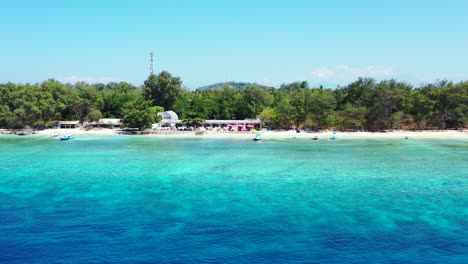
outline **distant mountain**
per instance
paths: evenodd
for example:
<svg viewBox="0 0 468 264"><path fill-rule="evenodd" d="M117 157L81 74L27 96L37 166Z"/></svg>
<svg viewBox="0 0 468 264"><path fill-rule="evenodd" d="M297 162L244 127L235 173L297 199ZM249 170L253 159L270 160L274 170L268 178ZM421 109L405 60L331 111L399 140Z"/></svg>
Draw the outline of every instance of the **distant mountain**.
<svg viewBox="0 0 468 264"><path fill-rule="evenodd" d="M222 82L200 87L196 90L201 91L205 91L221 89L227 86L227 87L231 87L237 89L242 89L248 86L249 85L253 85L262 88L266 89L270 88L269 86L261 85L256 83L240 82L236 82L230 81L232 82Z"/></svg>

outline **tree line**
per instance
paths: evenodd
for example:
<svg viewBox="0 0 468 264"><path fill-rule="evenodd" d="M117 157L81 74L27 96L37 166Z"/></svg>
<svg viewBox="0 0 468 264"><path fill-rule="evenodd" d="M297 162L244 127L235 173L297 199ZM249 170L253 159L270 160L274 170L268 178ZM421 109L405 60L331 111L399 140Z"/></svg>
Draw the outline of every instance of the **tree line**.
<svg viewBox="0 0 468 264"><path fill-rule="evenodd" d="M371 78L361 78L345 86L334 89L318 87L310 87L306 81L283 84L278 88L249 85L241 89L225 86L220 89L200 91L191 91L183 88L181 78L172 76L169 72L163 71L158 74L149 76L140 87L125 82L102 84L89 84L82 82L74 84L64 84L54 80L49 80L35 84L18 84L10 83L0 84L0 128L22 128L27 125L33 127L50 127L58 120L96 121L103 117L112 118L123 118L124 127L145 129L157 121L157 113L166 110L174 110L182 120L196 125L207 119L223 119L227 120L252 118L261 118L266 125L276 129L287 129L295 127L312 130L329 128L343 130L358 130L375 131L391 129L438 129L461 128L468 126L468 81L456 83L444 80L416 87L405 82L394 80L377 81Z"/></svg>

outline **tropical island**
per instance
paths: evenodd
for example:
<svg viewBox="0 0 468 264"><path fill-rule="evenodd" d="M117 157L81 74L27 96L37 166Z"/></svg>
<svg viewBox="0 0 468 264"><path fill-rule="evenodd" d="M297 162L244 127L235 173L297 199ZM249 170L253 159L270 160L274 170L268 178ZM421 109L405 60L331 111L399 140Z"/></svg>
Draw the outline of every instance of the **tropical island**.
<svg viewBox="0 0 468 264"><path fill-rule="evenodd" d="M196 127L201 125L207 119L228 120L261 119L264 126L274 130L300 128L304 130L318 131L326 129L349 131L424 130L462 129L468 126L468 81L456 83L445 80L416 87L402 81L392 80L377 81L371 78L361 78L345 86L336 88L310 87L307 81L286 83L277 88L264 86L253 83L222 83L191 90L184 88L181 79L166 71L156 74L151 74L140 87L124 82L115 82L90 84L83 82L65 84L52 79L37 84L22 84L8 83L0 84L0 129L21 129L26 126L39 130L52 127L60 120L76 120L80 122L96 122L103 118L121 118L123 128L144 130L160 120L158 113L169 110L176 112L181 120Z"/></svg>

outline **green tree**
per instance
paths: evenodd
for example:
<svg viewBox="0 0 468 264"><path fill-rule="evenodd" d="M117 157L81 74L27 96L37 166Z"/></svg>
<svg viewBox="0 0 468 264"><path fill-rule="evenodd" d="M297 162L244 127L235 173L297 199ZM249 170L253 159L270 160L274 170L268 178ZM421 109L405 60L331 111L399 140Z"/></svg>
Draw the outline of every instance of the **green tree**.
<svg viewBox="0 0 468 264"><path fill-rule="evenodd" d="M438 88L433 95L435 95L435 100L436 102L434 112L434 116L438 125L438 127L443 129L451 127L453 128L458 127L462 127L466 124L468 99L468 86L466 82L455 85L451 82L443 81L436 84Z"/></svg>
<svg viewBox="0 0 468 264"><path fill-rule="evenodd" d="M230 86L226 85L220 89L209 91L205 93L212 105L210 109L212 112L209 113L209 117L215 119L221 119L228 120L235 119L235 115L237 107L236 101L233 99L240 94L240 91Z"/></svg>
<svg viewBox="0 0 468 264"><path fill-rule="evenodd" d="M273 102L274 98L267 92L269 91L256 86L250 85L245 88L241 90L242 100L248 108L247 112L248 112L247 116L252 118L256 118L259 113Z"/></svg>
<svg viewBox="0 0 468 264"><path fill-rule="evenodd" d="M129 102L135 100L139 97L142 96L142 92L136 87L128 83L124 82L118 83L110 83L105 86L105 89L102 90L102 94L104 105L102 112L104 117L118 118L122 118L124 114L124 105Z"/></svg>
<svg viewBox="0 0 468 264"><path fill-rule="evenodd" d="M70 97L71 89L56 80L51 79L41 83L41 84L38 90L38 106L42 114L41 118L45 126L50 126L53 121L61 120L64 112L67 108L70 103L71 98Z"/></svg>
<svg viewBox="0 0 468 264"><path fill-rule="evenodd" d="M294 108L291 104L287 91L280 90L275 93L275 100L273 104L273 108L276 114L274 116L274 128L279 128L288 129L293 126L293 119L292 117L294 112Z"/></svg>
<svg viewBox="0 0 468 264"><path fill-rule="evenodd" d="M79 119L80 122L83 122L85 117L86 117L91 110L90 106L87 102L79 101L81 102L74 103L69 106L70 110L74 115L75 117Z"/></svg>
<svg viewBox="0 0 468 264"><path fill-rule="evenodd" d="M124 107L124 116L122 121L124 126L130 128L137 128L141 130L146 128L150 128L152 124L157 123L160 117L156 114L165 110L159 106L152 106L151 101L146 100L142 97L140 97L135 100L126 103Z"/></svg>
<svg viewBox="0 0 468 264"><path fill-rule="evenodd" d="M88 113L87 118L90 121L97 121L102 118L102 114L99 110L95 109L92 110Z"/></svg>
<svg viewBox="0 0 468 264"><path fill-rule="evenodd" d="M432 128L436 126L434 120L434 111L436 103L434 96L435 91L433 90L436 88L429 86L424 86L416 89L411 92L411 97L413 100L413 107L411 113L414 118L414 127L418 129L423 129Z"/></svg>
<svg viewBox="0 0 468 264"><path fill-rule="evenodd" d="M203 120L207 119L210 111L210 107L212 107L211 103L205 95L205 94L209 92L197 92L199 91L192 92L188 91L184 91L175 103L174 108L179 114L182 119L187 120Z"/></svg>
<svg viewBox="0 0 468 264"><path fill-rule="evenodd" d="M299 81L291 83L287 84L284 84L284 83L280 86L280 90L294 91L297 90L304 89L308 89L309 87L309 85L307 81Z"/></svg>
<svg viewBox="0 0 468 264"><path fill-rule="evenodd" d="M326 128L335 125L335 120L329 117L334 115L337 104L336 99L332 91L328 89L312 89L310 96L310 100L308 100L307 112L311 115L310 119L314 120L316 125L321 128Z"/></svg>
<svg viewBox="0 0 468 264"><path fill-rule="evenodd" d="M366 121L366 116L368 112L367 108L363 106L352 105L351 103L347 103L343 108L338 114L339 118L339 122L338 123L340 128L343 129L364 130L364 128Z"/></svg>
<svg viewBox="0 0 468 264"><path fill-rule="evenodd" d="M454 127L463 128L468 126L468 81L464 81L466 82L461 82L455 85L452 98L453 97L455 101L454 114L455 118L454 123Z"/></svg>
<svg viewBox="0 0 468 264"><path fill-rule="evenodd" d="M364 106L368 108L372 105L373 101L373 95L376 84L374 79L370 78L359 78L359 79L351 83L342 89L337 89L335 93L338 101L338 105L343 106L347 103L352 103L350 104Z"/></svg>
<svg viewBox="0 0 468 264"><path fill-rule="evenodd" d="M15 121L14 118L15 118L13 114L10 110L9 106L4 104L0 104L0 128L8 128L13 127Z"/></svg>
<svg viewBox="0 0 468 264"><path fill-rule="evenodd" d="M396 117L392 119L392 115L397 112L401 111L402 118L406 118L406 115L410 113L412 102L408 99L410 96L412 87L404 82L398 82L395 80L386 80L380 82L373 91L372 103L369 108L370 110L368 117L368 125L373 130L379 130L393 128L394 126L392 123L393 120L402 120L400 119L395 119Z"/></svg>
<svg viewBox="0 0 468 264"><path fill-rule="evenodd" d="M103 110L102 109L104 105L104 101L101 93L94 87L86 83L82 82L78 82L75 84L75 88L77 92L78 97L80 98L80 102L84 102L85 103L91 108L99 110Z"/></svg>
<svg viewBox="0 0 468 264"><path fill-rule="evenodd" d="M274 109L269 107L267 108L265 108L259 115L259 117L265 125L270 126L271 126L275 123L273 123L276 118L276 113Z"/></svg>
<svg viewBox="0 0 468 264"><path fill-rule="evenodd" d="M310 122L306 122L311 116L308 111L309 111L309 104L311 97L311 93L310 89L294 89L289 92L288 95L290 99L291 106L293 109L291 116L292 120L296 127L305 126L311 125Z"/></svg>
<svg viewBox="0 0 468 264"><path fill-rule="evenodd" d="M179 77L173 77L170 73L166 71L162 71L159 75L150 75L147 80L145 80L143 89L143 93L146 99L152 101L153 106L161 106L165 109L172 110L176 101L177 97L181 94L182 90L181 86L182 82Z"/></svg>

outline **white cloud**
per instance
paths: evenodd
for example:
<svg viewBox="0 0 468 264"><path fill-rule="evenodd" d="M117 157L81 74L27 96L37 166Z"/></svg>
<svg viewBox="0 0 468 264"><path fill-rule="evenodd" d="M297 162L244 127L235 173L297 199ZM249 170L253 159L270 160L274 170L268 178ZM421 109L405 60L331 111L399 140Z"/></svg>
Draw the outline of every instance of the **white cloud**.
<svg viewBox="0 0 468 264"><path fill-rule="evenodd" d="M336 72L331 69L327 67L322 67L315 69L312 71L312 75L320 79L328 79L336 75Z"/></svg>
<svg viewBox="0 0 468 264"><path fill-rule="evenodd" d="M433 83L440 80L447 80L457 82L461 81L468 80L468 74L457 73L437 72L431 72L433 73L429 73L419 74L414 77L415 81L419 84L426 84Z"/></svg>
<svg viewBox="0 0 468 264"><path fill-rule="evenodd" d="M263 83L266 84L271 84L272 82L272 80L268 77L263 77Z"/></svg>
<svg viewBox="0 0 468 264"><path fill-rule="evenodd" d="M333 67L320 67L312 70L311 74L314 80L321 81L345 82L349 82L355 80L359 77L388 78L394 76L394 71L392 67L371 65L363 67L354 67L347 65L341 65Z"/></svg>
<svg viewBox="0 0 468 264"><path fill-rule="evenodd" d="M61 82L70 83L84 82L89 83L108 83L114 81L113 78L109 77L85 77L77 76L71 75L73 76L67 76L59 78L58 78Z"/></svg>

